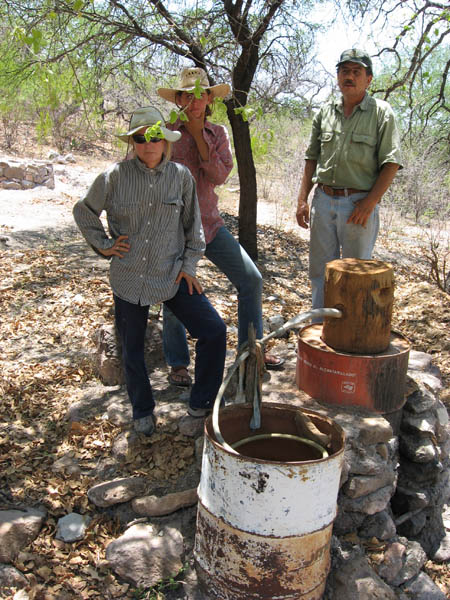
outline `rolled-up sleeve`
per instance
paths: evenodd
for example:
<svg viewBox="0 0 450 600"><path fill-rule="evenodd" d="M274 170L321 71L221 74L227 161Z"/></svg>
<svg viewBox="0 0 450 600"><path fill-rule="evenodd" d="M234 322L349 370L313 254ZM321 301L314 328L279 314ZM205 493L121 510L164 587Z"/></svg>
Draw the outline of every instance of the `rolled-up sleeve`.
<svg viewBox="0 0 450 600"><path fill-rule="evenodd" d="M380 169L387 163L393 163L398 164L400 169L403 168L402 162L400 136L396 121L395 116L391 108L387 103L383 103L384 110L381 114L382 119L379 123L378 144L378 168Z"/></svg>
<svg viewBox="0 0 450 600"><path fill-rule="evenodd" d="M233 162L229 137L227 131L224 127L217 128L215 132L209 130L205 127L203 131L204 139L208 146L209 152L209 161L204 161L200 160L200 167L204 172L208 180L215 185L222 185L226 180L233 167Z"/></svg>
<svg viewBox="0 0 450 600"><path fill-rule="evenodd" d="M100 257L107 258L98 249L108 249L112 247L114 242L107 234L100 218L101 213L105 208L107 201L109 182L109 172L99 174L90 187L85 197L77 202L73 209L73 215L76 223L87 242Z"/></svg>
<svg viewBox="0 0 450 600"><path fill-rule="evenodd" d="M305 155L305 160L318 160L320 155L320 145L321 131L322 111L318 110L313 119L311 132L307 149Z"/></svg>
<svg viewBox="0 0 450 600"><path fill-rule="evenodd" d="M206 247L199 206L196 191L196 185L194 179L187 169L185 169L183 184L183 199L184 205L182 219L183 226L185 234L185 247L183 255L183 262L181 270L190 275L195 276L197 263L203 255Z"/></svg>

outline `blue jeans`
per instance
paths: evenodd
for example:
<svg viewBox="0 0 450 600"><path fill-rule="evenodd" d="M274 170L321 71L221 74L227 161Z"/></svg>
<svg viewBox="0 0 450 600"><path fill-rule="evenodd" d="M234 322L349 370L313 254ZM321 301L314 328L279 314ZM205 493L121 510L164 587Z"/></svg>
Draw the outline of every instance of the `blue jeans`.
<svg viewBox="0 0 450 600"><path fill-rule="evenodd" d="M238 293L238 342L239 346L248 339L248 327L251 322L255 326L257 340L261 339L263 334L262 311L262 277L254 263L245 251L225 227L221 227L214 238L206 247L205 256L222 271L236 288ZM166 306L163 306L163 349L167 364L172 367L187 366L190 362L185 330L182 324Z"/></svg>
<svg viewBox="0 0 450 600"><path fill-rule="evenodd" d="M164 303L180 320L188 330L192 337L197 339L196 345L195 382L191 390L190 405L194 408L212 407L222 381L224 368L226 347L226 326L204 294L189 294L186 282L182 280L176 295ZM122 353L127 389L133 412L133 419L141 418L153 413L155 404L144 358L144 346L149 307L132 304L114 295L116 325L122 345Z"/></svg>
<svg viewBox="0 0 450 600"><path fill-rule="evenodd" d="M317 187L312 200L310 217L311 225L309 256L309 273L312 289L312 308L322 308L324 303L324 279L326 263L339 258L349 258L370 259L375 244L379 229L379 209L378 204L370 216L365 227L351 223L347 225L347 220L353 211L355 203L366 196L367 192L353 194L348 196L329 196Z"/></svg>

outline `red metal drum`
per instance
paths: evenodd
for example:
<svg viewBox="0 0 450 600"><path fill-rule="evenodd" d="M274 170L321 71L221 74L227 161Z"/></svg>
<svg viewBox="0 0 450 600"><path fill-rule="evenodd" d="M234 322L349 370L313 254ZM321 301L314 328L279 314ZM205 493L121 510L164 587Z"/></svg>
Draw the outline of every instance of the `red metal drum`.
<svg viewBox="0 0 450 600"><path fill-rule="evenodd" d="M314 324L304 328L299 332L296 377L297 386L314 399L328 403L349 406L359 406L380 414L391 413L401 408L405 402L406 377L409 357L410 345L409 341L399 333L391 332L390 344L385 352L368 355L349 354L335 350L321 340L322 324Z"/></svg>

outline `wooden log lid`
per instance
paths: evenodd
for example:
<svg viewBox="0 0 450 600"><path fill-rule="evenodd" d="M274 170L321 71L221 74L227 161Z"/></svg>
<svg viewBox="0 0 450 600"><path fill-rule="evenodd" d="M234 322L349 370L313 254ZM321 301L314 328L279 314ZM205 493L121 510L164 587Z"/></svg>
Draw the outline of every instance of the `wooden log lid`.
<svg viewBox="0 0 450 600"><path fill-rule="evenodd" d="M325 267L324 306L341 310L344 316L339 319L325 318L323 328L323 340L330 347L347 352L361 354L384 352L389 345L394 291L394 278L392 266L382 261L347 258L331 261Z"/></svg>

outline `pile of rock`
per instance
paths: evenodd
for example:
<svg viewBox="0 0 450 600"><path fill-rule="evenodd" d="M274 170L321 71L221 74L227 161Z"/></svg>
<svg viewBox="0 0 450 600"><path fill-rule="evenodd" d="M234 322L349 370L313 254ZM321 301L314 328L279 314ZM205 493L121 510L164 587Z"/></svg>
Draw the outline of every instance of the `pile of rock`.
<svg viewBox="0 0 450 600"><path fill-rule="evenodd" d="M450 430L447 410L439 398L441 382L431 363L431 356L411 351L408 373L408 391L404 408L393 415L364 415L354 408L328 407L325 412L344 428L346 435L345 463L338 500L338 514L334 525L333 568L327 587L327 599L374 597L392 598L403 597L438 599L445 597L421 568L429 558L440 563L450 559L450 533L446 533L443 520L444 508L450 501Z"/></svg>
<svg viewBox="0 0 450 600"><path fill-rule="evenodd" d="M31 189L37 186L44 186L54 190L55 184L53 164L47 161L42 161L36 160L18 161L8 158L6 159L0 159L0 188L11 190L26 190Z"/></svg>

